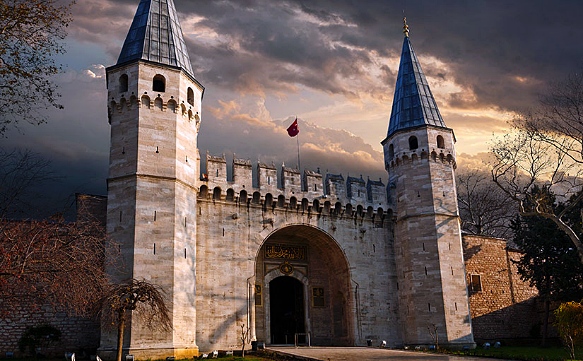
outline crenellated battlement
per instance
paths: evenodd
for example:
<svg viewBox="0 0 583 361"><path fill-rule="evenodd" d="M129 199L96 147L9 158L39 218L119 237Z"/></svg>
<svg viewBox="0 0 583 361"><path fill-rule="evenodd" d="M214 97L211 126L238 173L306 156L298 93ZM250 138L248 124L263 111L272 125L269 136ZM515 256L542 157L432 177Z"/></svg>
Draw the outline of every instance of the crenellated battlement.
<svg viewBox="0 0 583 361"><path fill-rule="evenodd" d="M450 164L455 170L457 167L456 161L452 152L445 149L432 150L428 157L428 152L423 149L411 151L401 152L399 154L395 154L393 158L387 165L387 170L407 163L416 162L422 160L430 160L434 162L440 162L444 164Z"/></svg>
<svg viewBox="0 0 583 361"><path fill-rule="evenodd" d="M111 98L108 105L108 112L110 119L113 112L121 113L126 110L139 109L137 108L156 110L175 113L182 115L182 117L190 121L196 121L197 125L200 123L200 116L198 111L193 111L192 105L186 104L184 100L180 101L171 96L164 98L159 94L152 98L147 92L140 97L138 97L132 92L129 96L124 93L120 95L119 99Z"/></svg>
<svg viewBox="0 0 583 361"><path fill-rule="evenodd" d="M259 161L254 169L251 161L234 157L229 171L227 167L227 161L225 155L217 156L207 154L205 158L207 172L201 176L199 198L217 201L237 202L241 204L254 205L272 208L281 208L307 212L326 213L351 217L356 215L373 217L379 215L385 216L387 212L392 213L387 194L387 187L381 180L375 181L348 176L345 180L342 175L328 174L324 177L319 171L304 170L302 174L298 169L287 167L283 164L279 170L274 164L267 164ZM231 180L226 176L232 174Z"/></svg>

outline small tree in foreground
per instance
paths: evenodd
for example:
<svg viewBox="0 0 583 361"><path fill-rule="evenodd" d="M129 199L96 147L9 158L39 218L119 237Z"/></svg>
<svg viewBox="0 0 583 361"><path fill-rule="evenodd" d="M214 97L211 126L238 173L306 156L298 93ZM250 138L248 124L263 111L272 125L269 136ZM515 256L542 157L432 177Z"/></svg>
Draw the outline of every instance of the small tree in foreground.
<svg viewBox="0 0 583 361"><path fill-rule="evenodd" d="M246 343L248 343L250 342L249 331L250 333L250 328L245 326L245 324L242 324L240 325L241 329L241 336L240 338L242 342L242 357L245 357L245 349Z"/></svg>
<svg viewBox="0 0 583 361"><path fill-rule="evenodd" d="M554 312L556 319L555 324L563 341L569 350L571 359L575 359L575 346L580 345L583 341L583 304L576 302L568 302L560 305Z"/></svg>
<svg viewBox="0 0 583 361"><path fill-rule="evenodd" d="M98 305L103 315L111 324L116 326L118 334L117 341L117 355L116 360L121 361L122 357L123 340L126 323L131 312L134 317L138 317L149 327L154 330L167 331L172 328L172 322L170 318L170 312L165 302L165 297L163 291L157 286L146 281L140 280L132 279L124 283L111 285L109 290L100 301Z"/></svg>

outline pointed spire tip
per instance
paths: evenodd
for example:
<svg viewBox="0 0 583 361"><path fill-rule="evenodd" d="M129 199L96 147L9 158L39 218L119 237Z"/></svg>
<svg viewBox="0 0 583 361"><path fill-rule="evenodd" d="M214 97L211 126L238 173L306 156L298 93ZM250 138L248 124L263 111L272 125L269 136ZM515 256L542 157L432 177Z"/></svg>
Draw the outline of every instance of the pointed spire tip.
<svg viewBox="0 0 583 361"><path fill-rule="evenodd" d="M405 36L405 37L409 37L409 26L408 26L406 17L404 17L403 20L404 24L403 28L403 32Z"/></svg>

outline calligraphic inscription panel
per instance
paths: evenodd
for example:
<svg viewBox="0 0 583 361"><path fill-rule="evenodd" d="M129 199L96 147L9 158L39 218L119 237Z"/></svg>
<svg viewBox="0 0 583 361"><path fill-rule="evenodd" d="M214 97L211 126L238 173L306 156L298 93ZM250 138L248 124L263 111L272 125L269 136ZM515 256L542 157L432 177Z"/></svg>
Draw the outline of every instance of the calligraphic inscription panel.
<svg viewBox="0 0 583 361"><path fill-rule="evenodd" d="M282 259L300 261L307 261L307 247L303 246L296 246L276 244L270 245L265 245L265 259Z"/></svg>

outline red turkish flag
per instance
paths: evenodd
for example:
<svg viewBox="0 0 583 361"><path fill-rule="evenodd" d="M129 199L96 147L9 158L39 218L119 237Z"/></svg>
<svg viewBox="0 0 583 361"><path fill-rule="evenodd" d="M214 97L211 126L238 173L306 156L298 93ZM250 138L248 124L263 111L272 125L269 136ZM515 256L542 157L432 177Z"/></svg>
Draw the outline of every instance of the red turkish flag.
<svg viewBox="0 0 583 361"><path fill-rule="evenodd" d="M288 135L291 137L294 137L298 135L299 133L299 129L297 119L297 117L294 122L287 128Z"/></svg>

